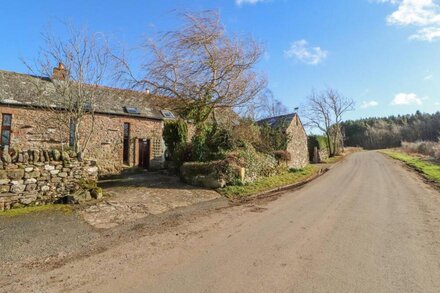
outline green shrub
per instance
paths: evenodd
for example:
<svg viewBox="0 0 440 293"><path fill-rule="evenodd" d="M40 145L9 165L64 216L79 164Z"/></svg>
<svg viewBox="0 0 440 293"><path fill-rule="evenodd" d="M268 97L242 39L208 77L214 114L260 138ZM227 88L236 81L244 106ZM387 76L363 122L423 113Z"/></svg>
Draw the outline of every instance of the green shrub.
<svg viewBox="0 0 440 293"><path fill-rule="evenodd" d="M210 126L206 124L202 124L204 125L199 125L194 136L193 137L191 142L192 144L192 159L195 161L203 161L207 160L207 157L209 153L209 150L207 144L207 138L209 135L211 131L211 126Z"/></svg>
<svg viewBox="0 0 440 293"><path fill-rule="evenodd" d="M227 152L232 150L236 148L236 142L234 138L231 130L217 126L208 124L204 124L197 129L196 133L192 139L192 159L195 161L203 161L220 160L225 158Z"/></svg>
<svg viewBox="0 0 440 293"><path fill-rule="evenodd" d="M232 132L233 137L237 146L243 147L247 143L257 148L261 145L261 133L260 128L252 119L248 119L244 118L245 119L241 119L239 124L233 127Z"/></svg>
<svg viewBox="0 0 440 293"><path fill-rule="evenodd" d="M187 125L184 120L179 119L179 120L170 121L166 121L164 127L163 134L163 138L168 149L169 154L171 155L171 158L174 162L176 159L176 149L186 144L188 136L188 129Z"/></svg>
<svg viewBox="0 0 440 293"><path fill-rule="evenodd" d="M239 178L239 170L236 165L232 164L227 160L217 160L219 161L201 162L187 162L181 166L181 176L184 178L193 178L201 175L204 176L212 175L216 178L224 180L228 184L234 184L240 181Z"/></svg>
<svg viewBox="0 0 440 293"><path fill-rule="evenodd" d="M213 127L206 141L207 145L208 148L211 153L217 153L232 150L236 147L236 143L231 130L224 128Z"/></svg>
<svg viewBox="0 0 440 293"><path fill-rule="evenodd" d="M285 166L278 164L278 162L273 155L262 153L257 152L252 146L248 145L245 148L241 149L234 154L235 162L237 166L246 168L246 181L253 181L261 177L265 177L280 174L287 171L287 169Z"/></svg>
<svg viewBox="0 0 440 293"><path fill-rule="evenodd" d="M286 133L286 129L285 124L281 123L275 126L271 126L266 123L260 126L261 138L260 145L257 147L259 151L269 153L273 151L287 149L288 142L293 138L288 134Z"/></svg>

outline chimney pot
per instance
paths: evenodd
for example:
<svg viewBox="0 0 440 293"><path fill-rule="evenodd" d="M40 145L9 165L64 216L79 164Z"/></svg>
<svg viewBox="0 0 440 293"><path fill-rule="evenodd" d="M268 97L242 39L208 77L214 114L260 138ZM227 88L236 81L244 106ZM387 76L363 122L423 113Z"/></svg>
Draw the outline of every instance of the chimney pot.
<svg viewBox="0 0 440 293"><path fill-rule="evenodd" d="M68 79L68 72L65 68L64 64L61 62L59 62L57 67L53 68L53 72L52 79L60 80L64 81L64 80Z"/></svg>

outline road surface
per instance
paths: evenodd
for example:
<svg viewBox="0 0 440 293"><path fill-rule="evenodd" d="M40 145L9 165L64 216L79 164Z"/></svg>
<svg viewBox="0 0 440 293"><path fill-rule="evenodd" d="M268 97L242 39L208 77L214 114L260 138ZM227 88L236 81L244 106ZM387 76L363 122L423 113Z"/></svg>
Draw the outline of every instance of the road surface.
<svg viewBox="0 0 440 293"><path fill-rule="evenodd" d="M77 260L59 268L25 278L22 283L10 289L52 291L68 290L89 292L440 292L440 197L438 192L426 184L415 174L394 161L377 152L360 152L352 155L323 176L298 191L286 193L274 201L230 208L176 227L175 231L167 231L159 235L144 237L90 257Z"/></svg>

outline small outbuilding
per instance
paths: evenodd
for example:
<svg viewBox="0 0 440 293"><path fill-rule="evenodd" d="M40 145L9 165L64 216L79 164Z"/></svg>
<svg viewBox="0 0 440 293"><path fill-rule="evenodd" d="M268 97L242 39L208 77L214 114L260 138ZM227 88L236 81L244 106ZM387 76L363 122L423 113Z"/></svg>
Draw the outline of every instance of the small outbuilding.
<svg viewBox="0 0 440 293"><path fill-rule="evenodd" d="M267 118L257 122L260 126L265 124L271 127L278 129L284 133L287 137L287 146L285 150L289 152L291 156L291 159L288 163L289 168L293 168L298 169L303 168L309 164L309 158L307 140L307 135L303 125L297 113L290 114Z"/></svg>

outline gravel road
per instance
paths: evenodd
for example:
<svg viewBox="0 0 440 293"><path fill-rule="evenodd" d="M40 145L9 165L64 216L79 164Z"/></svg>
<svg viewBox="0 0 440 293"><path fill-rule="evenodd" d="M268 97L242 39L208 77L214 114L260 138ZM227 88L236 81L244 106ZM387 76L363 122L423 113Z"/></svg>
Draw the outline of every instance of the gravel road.
<svg viewBox="0 0 440 293"><path fill-rule="evenodd" d="M50 292L67 291L90 292L440 292L440 194L421 180L418 175L406 169L398 162L392 160L377 152L361 152L352 155L321 177L297 191L284 194L275 200L222 209L191 221L181 223L174 229L138 238L89 257L76 260L58 268L23 277L21 281L3 288L8 292L27 291Z"/></svg>

